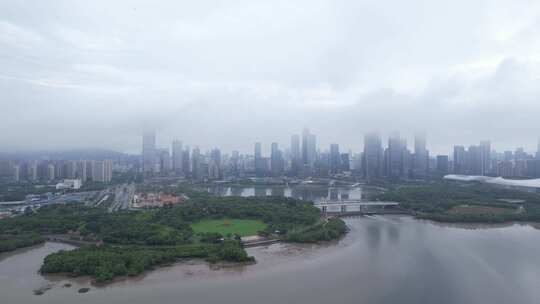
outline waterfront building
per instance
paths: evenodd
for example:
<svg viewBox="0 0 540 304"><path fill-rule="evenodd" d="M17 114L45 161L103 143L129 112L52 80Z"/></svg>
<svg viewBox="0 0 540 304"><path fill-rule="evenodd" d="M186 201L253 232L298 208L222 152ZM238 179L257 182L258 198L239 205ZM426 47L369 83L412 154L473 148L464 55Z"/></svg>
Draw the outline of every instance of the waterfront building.
<svg viewBox="0 0 540 304"><path fill-rule="evenodd" d="M404 149L403 142L398 131L392 133L389 137L388 141L387 164L387 169L386 174L388 177L393 179L402 177L404 169L403 164L403 151Z"/></svg>
<svg viewBox="0 0 540 304"><path fill-rule="evenodd" d="M364 175L367 181L372 181L381 178L383 166L383 152L380 135L377 133L369 133L364 135L364 146L363 167Z"/></svg>
<svg viewBox="0 0 540 304"><path fill-rule="evenodd" d="M329 168L330 174L336 174L340 173L341 169L341 164L340 166L341 160L341 155L339 151L339 145L337 144L331 144L330 147L329 164Z"/></svg>
<svg viewBox="0 0 540 304"><path fill-rule="evenodd" d="M428 170L429 154L426 148L426 138L424 134L416 134L414 141L414 148L413 171L413 176L416 178L424 178L428 175Z"/></svg>

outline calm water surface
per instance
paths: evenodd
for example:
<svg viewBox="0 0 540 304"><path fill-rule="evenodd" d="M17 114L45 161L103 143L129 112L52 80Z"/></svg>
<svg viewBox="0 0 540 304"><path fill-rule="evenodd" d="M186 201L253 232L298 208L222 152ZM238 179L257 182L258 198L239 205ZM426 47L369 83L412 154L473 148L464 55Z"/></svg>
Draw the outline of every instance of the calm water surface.
<svg viewBox="0 0 540 304"><path fill-rule="evenodd" d="M53 303L191 303L195 304L226 303L300 303L415 303L540 303L540 230L528 225L514 225L491 227L439 225L406 217L390 216L347 218L351 231L342 241L322 246L279 244L247 250L259 260L257 265L211 270L206 263L194 261L160 269L138 278L120 281L103 288L91 286L87 279L70 280L60 277L41 277L37 272L43 257L50 252L72 248L66 245L50 243L15 254L0 256L0 304ZM53 287L41 296L33 295L32 290L47 285ZM86 294L78 294L77 289L83 287L93 288ZM75 284L70 288L62 287L67 281Z"/></svg>
<svg viewBox="0 0 540 304"><path fill-rule="evenodd" d="M369 199L372 195L381 192L374 187L333 187L313 185L302 185L284 186L280 185L272 186L267 186L259 185L257 186L215 186L207 188L210 193L221 196L241 196L245 197L258 196L281 196L290 197L302 200L313 201L317 202L323 200L364 200Z"/></svg>

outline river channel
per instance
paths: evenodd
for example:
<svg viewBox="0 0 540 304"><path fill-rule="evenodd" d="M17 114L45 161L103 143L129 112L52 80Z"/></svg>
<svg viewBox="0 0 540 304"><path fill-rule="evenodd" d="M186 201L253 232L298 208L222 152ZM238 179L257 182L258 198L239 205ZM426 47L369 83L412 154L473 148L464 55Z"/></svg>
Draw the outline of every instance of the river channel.
<svg viewBox="0 0 540 304"><path fill-rule="evenodd" d="M63 244L51 243L0 256L0 298L2 304L53 303L57 304L88 303L187 303L191 304L284 303L306 304L323 303L440 303L505 303L540 303L540 230L531 225L513 224L498 226L474 225L445 225L417 220L407 216L374 216L345 219L352 231L340 241L323 245L276 244L266 247L251 248L247 251L257 259L257 265L229 267L216 270L201 261L189 261L158 269L136 278L121 280L103 287L92 286L88 279L70 279L58 276L44 277L36 273L44 256L51 252L72 247ZM33 295L33 290L46 286L51 287L42 295ZM79 294L77 289L91 287L89 293ZM63 287L68 282L72 287Z"/></svg>

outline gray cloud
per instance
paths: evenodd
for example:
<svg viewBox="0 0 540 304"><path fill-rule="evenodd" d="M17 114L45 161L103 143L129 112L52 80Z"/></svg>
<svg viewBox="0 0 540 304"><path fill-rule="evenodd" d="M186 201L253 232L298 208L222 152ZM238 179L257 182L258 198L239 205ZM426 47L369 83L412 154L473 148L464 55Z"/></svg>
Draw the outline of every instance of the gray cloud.
<svg viewBox="0 0 540 304"><path fill-rule="evenodd" d="M524 146L532 151L540 132L538 121L540 110L538 81L540 76L540 2L530 1L397 1L167 1L156 3L141 1L40 1L29 5L21 1L4 0L0 4L0 105L0 150L95 147L137 152L140 148L140 132L143 127L152 126L158 130L160 145L166 145L175 136L193 147L250 150L254 141L289 143L289 135L308 125L318 135L321 146L337 141L346 149L360 150L363 133L374 129L386 132L396 129L408 136L419 130L426 130L430 148L437 153L448 153L452 144L471 144L486 138L493 140L493 146L500 150Z"/></svg>

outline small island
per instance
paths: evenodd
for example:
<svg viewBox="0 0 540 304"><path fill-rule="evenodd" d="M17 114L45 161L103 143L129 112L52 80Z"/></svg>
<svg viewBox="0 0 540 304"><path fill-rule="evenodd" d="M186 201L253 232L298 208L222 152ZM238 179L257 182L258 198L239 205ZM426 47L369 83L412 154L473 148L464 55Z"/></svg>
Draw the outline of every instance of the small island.
<svg viewBox="0 0 540 304"><path fill-rule="evenodd" d="M253 263L255 258L248 256L242 245L240 237L255 234L277 240L295 242L320 242L339 238L347 232L346 224L339 218L321 218L319 210L310 202L280 197L217 197L206 195L195 196L183 204L155 209L109 213L105 208L94 208L81 205L54 205L42 207L39 211L0 221L1 248L5 251L31 245L48 240L62 241L79 245L75 250L52 253L45 258L40 270L42 274L62 273L71 276L92 276L97 283L105 283L122 276L135 276L159 266L173 263L182 259L199 258L212 263L224 262Z"/></svg>

